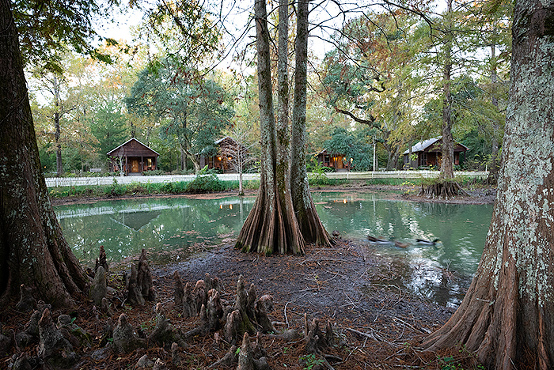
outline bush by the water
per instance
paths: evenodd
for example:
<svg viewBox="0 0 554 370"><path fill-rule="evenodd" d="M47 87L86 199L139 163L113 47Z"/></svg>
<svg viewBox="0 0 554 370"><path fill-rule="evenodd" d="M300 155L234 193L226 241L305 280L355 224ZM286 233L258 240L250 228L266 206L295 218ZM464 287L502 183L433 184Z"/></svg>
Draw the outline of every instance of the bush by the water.
<svg viewBox="0 0 554 370"><path fill-rule="evenodd" d="M75 197L114 197L126 195L146 195L169 194L196 193L202 193L224 191L238 190L239 186L238 181L224 181L220 180L214 175L202 175L191 181L187 181L160 183L142 183L120 184L116 178L111 185L93 185L77 186L57 187L49 188L50 197L54 198ZM243 182L244 189L249 189L256 190L259 186L259 180L248 180Z"/></svg>

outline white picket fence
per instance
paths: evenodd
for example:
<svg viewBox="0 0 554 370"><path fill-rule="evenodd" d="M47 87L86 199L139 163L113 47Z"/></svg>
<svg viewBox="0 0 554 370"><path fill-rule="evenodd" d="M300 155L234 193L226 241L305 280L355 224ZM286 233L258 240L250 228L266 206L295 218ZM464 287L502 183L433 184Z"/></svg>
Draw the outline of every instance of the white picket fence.
<svg viewBox="0 0 554 370"><path fill-rule="evenodd" d="M47 187L83 186L104 185L110 185L114 183L114 179L119 184L144 183L164 183L186 181L192 181L196 175L164 175L160 176L125 176L103 177L62 177L45 178ZM333 179L364 180L381 178L394 178L407 179L430 178L438 177L440 171L430 171L387 171L365 172L332 172L324 174L329 178ZM479 178L485 178L489 175L487 171L475 172L463 171L459 171L454 173L457 176L465 176ZM238 180L238 174L218 174L218 178L225 181L229 181ZM259 174L243 174L243 180L255 180L259 179Z"/></svg>

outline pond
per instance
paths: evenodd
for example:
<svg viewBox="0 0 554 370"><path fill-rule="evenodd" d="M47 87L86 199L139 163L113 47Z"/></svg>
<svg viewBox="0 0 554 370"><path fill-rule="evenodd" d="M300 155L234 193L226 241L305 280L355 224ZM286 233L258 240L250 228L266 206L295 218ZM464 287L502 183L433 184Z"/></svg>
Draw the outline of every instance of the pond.
<svg viewBox="0 0 554 370"><path fill-rule="evenodd" d="M313 196L320 217L328 231L338 230L343 237L353 239L375 250L380 255L402 264L403 276L392 282L440 304L448 306L456 306L465 292L480 259L492 213L492 205L470 205L411 202L387 199L382 193L314 192ZM104 246L109 260L116 261L138 255L143 248L147 248L156 262L176 262L199 250L206 250L213 245L230 241L236 237L254 202L254 197L228 197L216 199L195 199L181 197L177 198L144 198L125 200L101 201L91 204L56 206L55 210L66 239L81 262L87 265L93 264L100 246ZM368 242L367 234L406 243L408 248L398 248L392 244L378 245ZM442 241L433 246L421 246L414 241L418 238L432 240L437 238ZM455 272L456 280L451 277Z"/></svg>

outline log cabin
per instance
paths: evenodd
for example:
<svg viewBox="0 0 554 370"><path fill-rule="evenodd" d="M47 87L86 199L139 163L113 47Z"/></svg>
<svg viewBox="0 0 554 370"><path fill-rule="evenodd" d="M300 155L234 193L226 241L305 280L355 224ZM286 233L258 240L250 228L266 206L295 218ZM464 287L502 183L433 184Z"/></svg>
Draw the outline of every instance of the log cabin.
<svg viewBox="0 0 554 370"><path fill-rule="evenodd" d="M329 153L325 148L324 150L317 154L317 159L320 164L325 167L333 168L337 172L349 171L350 169L349 162L344 158L346 158L344 154Z"/></svg>
<svg viewBox="0 0 554 370"><path fill-rule="evenodd" d="M126 175L142 175L143 172L157 169L157 159L159 155L158 153L136 139L132 137L131 139L107 153L107 154L110 159L110 172L118 172L122 171Z"/></svg>
<svg viewBox="0 0 554 370"><path fill-rule="evenodd" d="M237 172L238 162L242 160L244 166L248 156L248 151L246 147L227 135L226 136L214 142L217 152L214 156L198 155L198 159L201 169L208 165L208 169L215 169L219 170L223 173L233 173Z"/></svg>
<svg viewBox="0 0 554 370"><path fill-rule="evenodd" d="M404 158L404 168L436 167L439 168L442 160L442 137L437 137L416 143L411 149L411 159L410 156L410 150L406 150L403 154ZM454 165L460 165L460 153L466 152L468 148L462 144L454 142Z"/></svg>

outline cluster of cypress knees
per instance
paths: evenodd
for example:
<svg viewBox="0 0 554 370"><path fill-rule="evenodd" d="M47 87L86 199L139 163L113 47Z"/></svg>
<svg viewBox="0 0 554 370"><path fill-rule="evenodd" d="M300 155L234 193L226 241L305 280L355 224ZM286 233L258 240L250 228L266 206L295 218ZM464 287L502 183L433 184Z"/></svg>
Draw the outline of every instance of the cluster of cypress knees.
<svg viewBox="0 0 554 370"><path fill-rule="evenodd" d="M104 322L97 349L92 355L101 358L113 353L121 354L130 353L140 348L162 347L169 351L171 358L166 360L177 366L181 364L187 343L195 336L213 335L214 341L229 346L227 354L209 367L235 367L241 370L255 370L270 369L260 335L283 338L288 341L304 339L306 353L321 357L319 368L333 369L323 352L328 347L339 344L330 322L322 331L317 320L310 320L305 314L304 321L305 329L303 333L294 329L278 332L267 314L273 310L273 299L271 295L264 295L258 298L254 284L248 286L242 276L238 277L234 302L221 299L221 285L219 279L208 274L193 285L189 282L184 284L177 270L173 276L175 282L174 303L170 308L178 310L183 318L198 317L198 325L191 330L185 331L172 325L164 313L165 307L160 303L155 304L155 326L150 333L132 327L125 313L120 313L114 326L111 317L116 318L116 310L127 305L144 306L147 301L155 303L156 298L151 271L143 249L137 265L132 265L130 273L122 273L126 291L118 297L117 290L107 285L109 266L102 246L94 270L87 271L93 278L88 294L93 304L93 314L98 322ZM31 369L44 365L56 368L69 368L77 366L82 359L82 354L78 354L78 348L93 348L92 336L74 323L75 318L66 314L59 315L55 323L50 305L34 300L31 289L21 286L21 297L16 309L23 312L31 312L31 317L23 330L10 336L2 334L0 325L0 354L9 353L12 347L25 348L36 344L36 352L18 352L11 357L10 368L14 370ZM135 364L135 368L166 369L166 364L161 358L153 361L145 355Z"/></svg>

